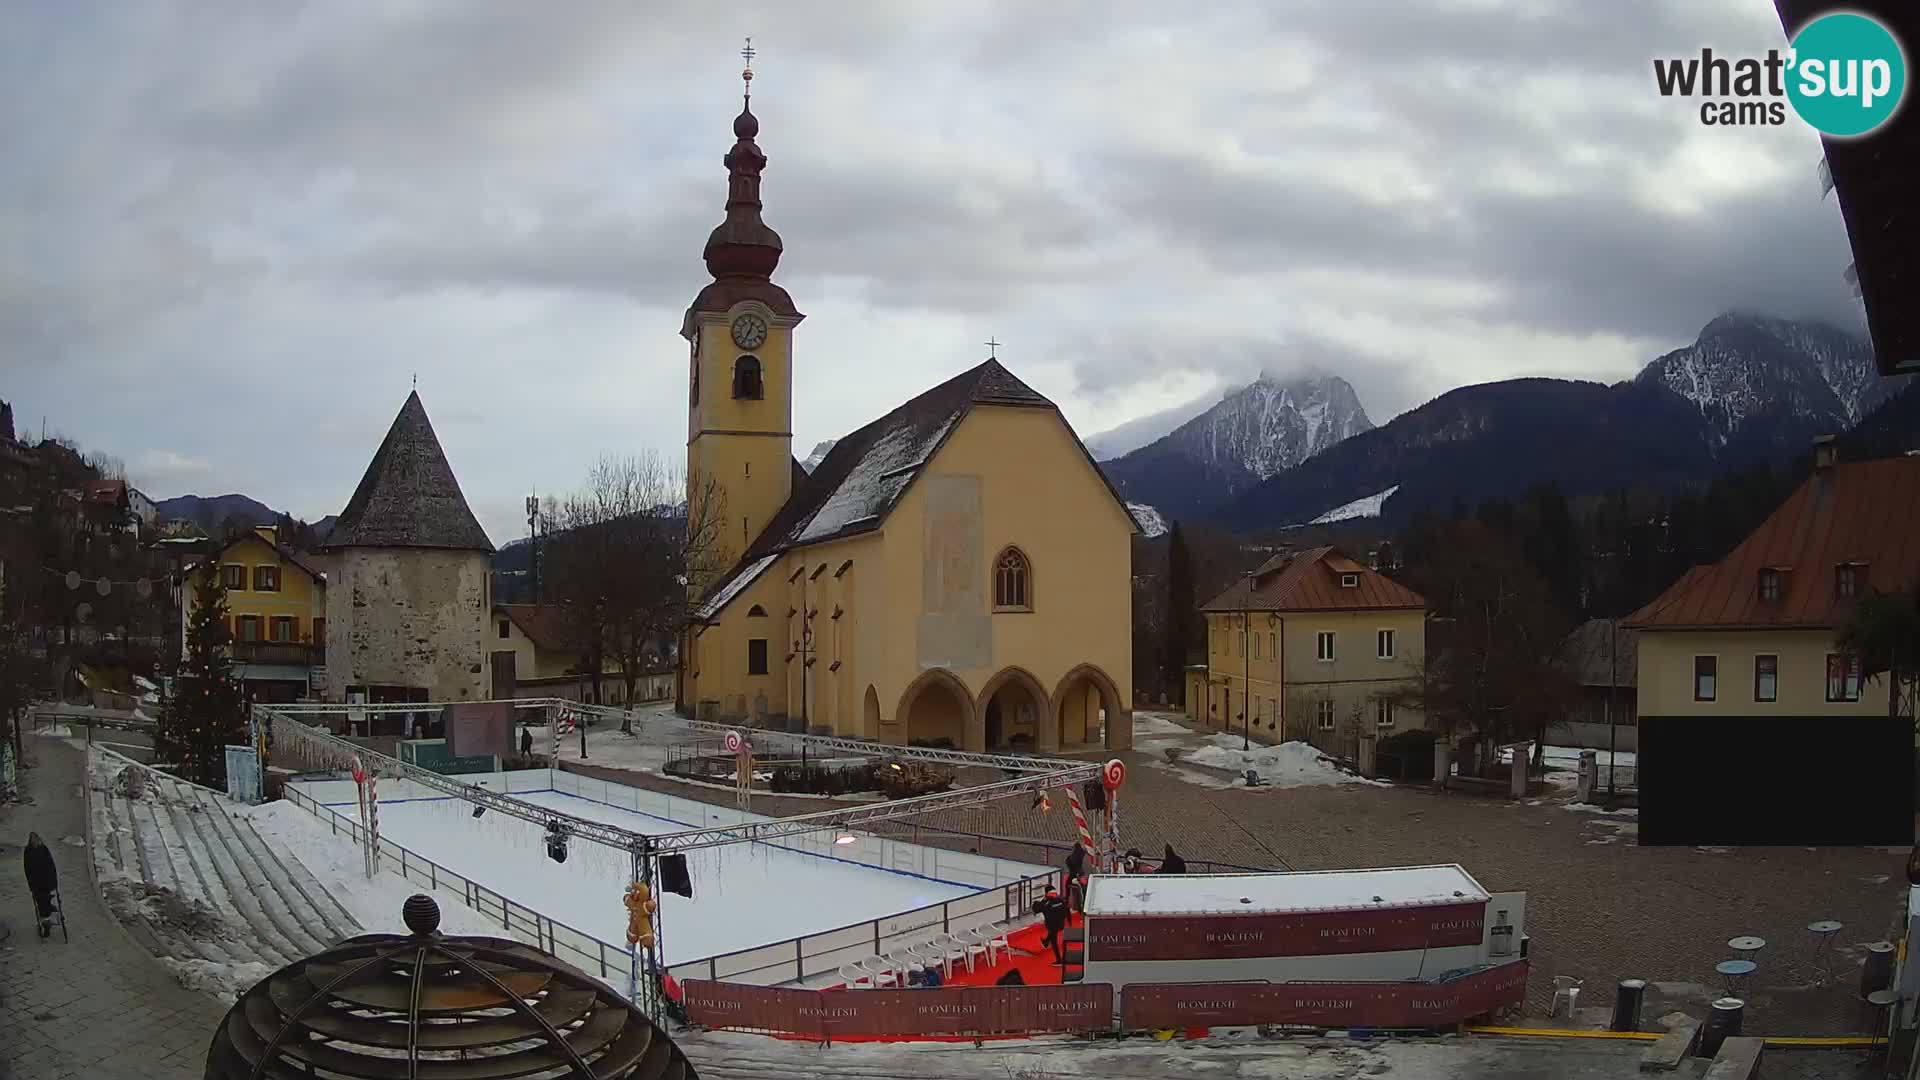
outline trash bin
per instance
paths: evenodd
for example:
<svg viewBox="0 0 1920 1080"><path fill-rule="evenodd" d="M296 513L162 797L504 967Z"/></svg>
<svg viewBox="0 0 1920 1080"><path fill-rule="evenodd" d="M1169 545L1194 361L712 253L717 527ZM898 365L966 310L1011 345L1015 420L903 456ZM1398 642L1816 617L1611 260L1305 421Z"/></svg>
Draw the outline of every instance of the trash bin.
<svg viewBox="0 0 1920 1080"><path fill-rule="evenodd" d="M1617 984L1615 1005L1611 1029L1616 1032L1637 1032L1646 984L1644 979L1624 979Z"/></svg>
<svg viewBox="0 0 1920 1080"><path fill-rule="evenodd" d="M1744 1001L1738 998L1726 997L1712 1002L1712 1010L1700 1038L1698 1054L1702 1057L1710 1058L1715 1056L1726 1038L1741 1035Z"/></svg>
<svg viewBox="0 0 1920 1080"><path fill-rule="evenodd" d="M1876 991L1890 988L1895 964L1895 948L1890 942L1882 941L1869 945L1862 969L1860 996L1863 1000Z"/></svg>

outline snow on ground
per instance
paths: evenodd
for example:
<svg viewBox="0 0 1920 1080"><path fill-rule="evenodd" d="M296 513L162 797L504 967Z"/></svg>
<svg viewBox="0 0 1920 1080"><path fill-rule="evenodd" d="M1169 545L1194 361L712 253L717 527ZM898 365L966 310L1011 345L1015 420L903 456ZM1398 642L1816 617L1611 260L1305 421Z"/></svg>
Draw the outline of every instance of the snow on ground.
<svg viewBox="0 0 1920 1080"><path fill-rule="evenodd" d="M1242 750L1243 738L1225 734L1215 734L1207 738L1208 744L1184 756L1182 761L1240 773L1254 768L1266 785L1282 788L1347 784L1364 784L1389 786L1386 782L1362 777L1339 768L1331 758L1309 744L1298 741L1291 741L1272 746L1255 745L1252 750Z"/></svg>
<svg viewBox="0 0 1920 1080"><path fill-rule="evenodd" d="M1321 525L1356 519L1380 517L1384 504L1399 488L1398 484L1380 492L1347 503L1329 510L1311 520L1309 525Z"/></svg>
<svg viewBox="0 0 1920 1080"><path fill-rule="evenodd" d="M1637 817L1638 812L1637 808L1628 808L1610 809L1598 805L1586 803L1566 803L1562 808L1568 811L1576 812L1633 817Z"/></svg>
<svg viewBox="0 0 1920 1080"><path fill-rule="evenodd" d="M441 930L451 933L499 936L504 932L498 921L486 918L464 905L460 889L446 886L437 889L402 877L392 860L383 858L380 871L371 881L365 875L362 848L344 833L334 833L327 824L287 800L255 806L234 808L282 857L296 858L330 894L370 933L407 933L400 914L405 899L416 893L431 893L441 909Z"/></svg>
<svg viewBox="0 0 1920 1080"><path fill-rule="evenodd" d="M754 843L698 850L687 853L695 898L661 894L662 940L669 964L753 947L885 916L973 894L973 888ZM547 916L607 943L623 943L627 916L620 899L632 872L628 855L596 843L574 840L564 865L549 860L541 826L495 813L475 820L464 800L423 799L380 804L379 825L382 836ZM681 830L690 826L552 791L517 795L520 800L651 835Z"/></svg>
<svg viewBox="0 0 1920 1080"><path fill-rule="evenodd" d="M216 963L200 959L182 960L164 956L158 958L180 983L190 989L213 996L224 1002L234 1002L245 992L272 974L274 969L267 964L256 961L229 963Z"/></svg>

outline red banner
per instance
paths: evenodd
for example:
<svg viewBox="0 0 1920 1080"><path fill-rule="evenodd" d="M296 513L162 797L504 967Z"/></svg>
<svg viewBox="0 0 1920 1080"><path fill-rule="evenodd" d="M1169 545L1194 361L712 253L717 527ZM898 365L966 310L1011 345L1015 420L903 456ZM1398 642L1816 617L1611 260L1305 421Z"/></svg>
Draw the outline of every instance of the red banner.
<svg viewBox="0 0 1920 1080"><path fill-rule="evenodd" d="M1430 1028L1447 1026L1524 1002L1529 963L1519 960L1444 983L1233 983L1129 984L1123 993L1122 1020L1127 1031L1210 1026L1294 1025L1312 1027Z"/></svg>
<svg viewBox="0 0 1920 1080"><path fill-rule="evenodd" d="M706 981L688 981L685 986L688 1020L709 1028L737 1028L795 1033L823 1037L863 1035L955 1035L1086 1031L1111 1028L1114 1011L1110 984L1050 986L972 987L896 990L811 991L753 987Z"/></svg>
<svg viewBox="0 0 1920 1080"><path fill-rule="evenodd" d="M1239 959L1379 952L1479 945L1484 937L1485 902L1444 906L1278 914L1167 916L1092 915L1086 919L1087 959L1091 962L1150 960Z"/></svg>

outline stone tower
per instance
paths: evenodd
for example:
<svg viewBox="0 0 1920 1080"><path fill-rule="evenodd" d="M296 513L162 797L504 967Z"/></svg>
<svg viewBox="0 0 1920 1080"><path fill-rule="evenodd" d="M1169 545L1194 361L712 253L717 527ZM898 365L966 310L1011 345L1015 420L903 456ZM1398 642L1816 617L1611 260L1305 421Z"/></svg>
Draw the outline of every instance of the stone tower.
<svg viewBox="0 0 1920 1080"><path fill-rule="evenodd" d="M344 702L349 691L362 691L370 702L416 700L451 701L486 699L489 695L484 636L490 620L491 561L494 548L466 502L416 391L407 399L324 545L335 573L327 588L327 699Z"/></svg>

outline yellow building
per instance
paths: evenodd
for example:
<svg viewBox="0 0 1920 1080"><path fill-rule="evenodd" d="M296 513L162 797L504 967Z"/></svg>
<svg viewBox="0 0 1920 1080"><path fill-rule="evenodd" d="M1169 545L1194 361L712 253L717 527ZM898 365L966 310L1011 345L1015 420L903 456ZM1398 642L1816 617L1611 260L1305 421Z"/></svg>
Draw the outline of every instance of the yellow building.
<svg viewBox="0 0 1920 1080"><path fill-rule="evenodd" d="M1360 733L1382 736L1424 726L1424 716L1394 700L1409 689L1425 653L1425 600L1410 589L1328 547L1275 556L1203 606L1208 638L1205 667L1188 671L1188 714L1202 723L1228 732L1246 732L1270 742L1298 739L1350 753Z"/></svg>
<svg viewBox="0 0 1920 1080"><path fill-rule="evenodd" d="M690 342L689 479L695 493L719 486L719 542L737 556L717 578L689 583L698 599L694 624L681 641L678 704L687 713L910 743L1044 750L1131 745L1131 517L1058 409L992 358L923 393L838 442L809 476L791 456L795 329L803 318L784 289L769 280L782 252L780 237L761 220L758 120L745 109L735 121L726 219L706 242L705 262L714 279L688 308L681 334Z"/></svg>
<svg viewBox="0 0 1920 1080"><path fill-rule="evenodd" d="M595 700L589 678L580 674L585 666L584 650L577 644L578 630L568 622L563 607L553 604L494 604L493 627L489 644L489 667L495 681L492 696L496 699L556 697L572 700ZM669 700L673 695L674 672L667 660L656 655L652 663L645 664L635 677L632 703ZM597 702L617 706L628 705L624 668L617 658L604 657Z"/></svg>
<svg viewBox="0 0 1920 1080"><path fill-rule="evenodd" d="M315 674L325 674L326 576L279 544L275 527L263 525L223 546L213 557L190 568L181 606L183 658L187 628L197 607L196 579L217 572L227 594L229 651L237 674L262 701L291 701L307 695Z"/></svg>
<svg viewBox="0 0 1920 1080"><path fill-rule="evenodd" d="M1903 457L1849 464L1837 463L1831 439L1817 445L1814 473L1759 527L1718 564L1695 568L1623 624L1638 630L1638 709L1643 730L1674 718L1883 718L1889 715L1888 678L1863 678L1859 658L1842 654L1833 639L1861 596L1908 587L1920 576L1920 549L1910 533L1911 508L1920 502L1920 458Z"/></svg>

